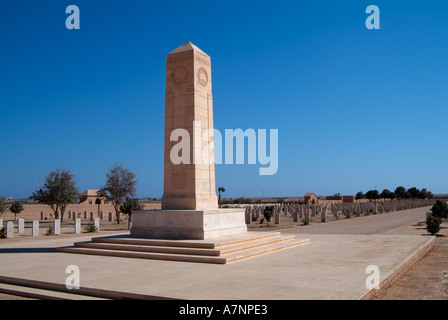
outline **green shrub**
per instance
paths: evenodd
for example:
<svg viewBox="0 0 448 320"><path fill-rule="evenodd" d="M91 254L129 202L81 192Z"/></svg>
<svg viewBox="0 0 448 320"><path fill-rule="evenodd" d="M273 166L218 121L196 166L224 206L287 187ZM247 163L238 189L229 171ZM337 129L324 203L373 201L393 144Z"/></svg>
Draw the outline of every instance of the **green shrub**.
<svg viewBox="0 0 448 320"><path fill-rule="evenodd" d="M448 203L437 200L436 202L430 210L431 210L433 216L436 217L447 219L448 217Z"/></svg>
<svg viewBox="0 0 448 320"><path fill-rule="evenodd" d="M55 234L54 233L54 228L50 226L47 230L46 234L47 236Z"/></svg>
<svg viewBox="0 0 448 320"><path fill-rule="evenodd" d="M97 232L98 231L98 227L93 223L91 223L87 225L84 229L87 233Z"/></svg>
<svg viewBox="0 0 448 320"><path fill-rule="evenodd" d="M429 215L426 220L426 230L433 235L435 235L440 230L440 226L441 222L442 222L440 217L434 217L433 215Z"/></svg>
<svg viewBox="0 0 448 320"><path fill-rule="evenodd" d="M269 206L265 207L265 208L263 212L263 215L267 222L267 223L269 227L269 223L273 214L274 208L274 206Z"/></svg>
<svg viewBox="0 0 448 320"><path fill-rule="evenodd" d="M5 227L0 228L0 238L6 238L6 226L3 226Z"/></svg>
<svg viewBox="0 0 448 320"><path fill-rule="evenodd" d="M302 225L309 225L310 223L310 219L309 218L305 218L300 221L304 224Z"/></svg>

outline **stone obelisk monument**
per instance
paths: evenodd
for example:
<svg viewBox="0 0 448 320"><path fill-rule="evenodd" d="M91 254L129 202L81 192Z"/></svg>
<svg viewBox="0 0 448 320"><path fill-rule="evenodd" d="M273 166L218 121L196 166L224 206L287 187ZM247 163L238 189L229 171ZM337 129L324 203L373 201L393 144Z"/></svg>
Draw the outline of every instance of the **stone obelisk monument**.
<svg viewBox="0 0 448 320"><path fill-rule="evenodd" d="M168 54L166 69L165 124L164 188L164 192L162 200L162 210L197 210L218 209L218 202L215 187L215 176L213 142L213 137L210 133L213 129L213 109L211 85L211 58L189 41ZM173 157L179 157L179 151L175 146L180 143L176 140L172 142L172 134L175 129L185 129L189 140L180 142L189 146L181 150L183 161L178 164Z"/></svg>
<svg viewBox="0 0 448 320"><path fill-rule="evenodd" d="M244 209L218 209L218 201L216 195L213 138L213 105L211 86L211 62L210 57L190 42L186 43L168 54L166 69L165 124L164 175L164 192L162 200L162 210L144 211L133 212L133 223L131 231L131 237L165 239L208 239L239 234L247 232Z"/></svg>

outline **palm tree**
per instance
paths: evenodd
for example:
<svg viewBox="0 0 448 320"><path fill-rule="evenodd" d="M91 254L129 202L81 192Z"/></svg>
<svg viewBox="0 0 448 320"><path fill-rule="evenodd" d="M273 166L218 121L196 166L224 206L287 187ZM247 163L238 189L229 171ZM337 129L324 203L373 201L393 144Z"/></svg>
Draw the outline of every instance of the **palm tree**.
<svg viewBox="0 0 448 320"><path fill-rule="evenodd" d="M224 187L219 187L218 189L219 197L218 202L220 208L221 206L221 192L225 193L224 192L226 191Z"/></svg>

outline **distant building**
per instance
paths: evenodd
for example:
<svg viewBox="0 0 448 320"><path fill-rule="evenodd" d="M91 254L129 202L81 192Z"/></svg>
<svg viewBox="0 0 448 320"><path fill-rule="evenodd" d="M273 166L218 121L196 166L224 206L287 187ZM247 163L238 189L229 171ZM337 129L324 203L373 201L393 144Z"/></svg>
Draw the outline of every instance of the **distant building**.
<svg viewBox="0 0 448 320"><path fill-rule="evenodd" d="M305 193L304 200L305 204L316 204L318 202L318 198L317 198L316 194L312 193L307 193L306 195Z"/></svg>
<svg viewBox="0 0 448 320"><path fill-rule="evenodd" d="M80 194L80 204L104 204L105 199L97 195L99 190L87 190Z"/></svg>
<svg viewBox="0 0 448 320"><path fill-rule="evenodd" d="M355 202L355 196L351 195L352 196L342 196L342 202L345 203L351 203Z"/></svg>
<svg viewBox="0 0 448 320"><path fill-rule="evenodd" d="M335 196L327 196L326 195L325 200L337 201L341 201L342 200L342 196L338 195L333 195Z"/></svg>

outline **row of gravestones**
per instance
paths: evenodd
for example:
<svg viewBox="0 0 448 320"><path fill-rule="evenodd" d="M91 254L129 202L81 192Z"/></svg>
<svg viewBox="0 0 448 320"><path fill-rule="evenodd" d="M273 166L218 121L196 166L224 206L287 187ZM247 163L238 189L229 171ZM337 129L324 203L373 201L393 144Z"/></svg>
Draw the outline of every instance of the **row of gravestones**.
<svg viewBox="0 0 448 320"><path fill-rule="evenodd" d="M292 215L294 222L298 222L301 218L310 219L310 215L315 216L317 212L317 207L313 206L313 207L301 205L289 205L291 206L273 205L273 213L275 224L281 224L281 215L285 216ZM246 224L250 224L251 221L255 221L262 217L264 210L267 206L261 206L257 205L255 206L248 206L245 208Z"/></svg>
<svg viewBox="0 0 448 320"><path fill-rule="evenodd" d="M6 223L6 238L14 238L14 224L11 220ZM53 234L58 235L61 233L61 224L59 219L55 219L53 223ZM32 236L39 236L39 220L32 220ZM81 233L81 219L77 218L76 217L74 227L74 233L77 234ZM24 233L24 219L18 219L17 231L18 235ZM99 218L95 218L93 219L95 227L99 230ZM3 228L3 219L0 219L0 228Z"/></svg>
<svg viewBox="0 0 448 320"><path fill-rule="evenodd" d="M292 216L294 222L298 222L301 219L309 219L319 214L321 215L321 222L326 222L330 210L336 219L340 219L340 213L349 219L353 214L357 215L374 213L373 214L403 210L427 206L433 205L437 200L431 199L426 199L422 200L418 200L409 200L378 202L346 203L334 203L307 205L274 205L273 215L274 215L275 224L280 224L281 216ZM260 205L253 206L248 206L245 208L246 224L250 224L251 221L255 221L262 217L266 206Z"/></svg>
<svg viewBox="0 0 448 320"><path fill-rule="evenodd" d="M70 219L74 220L78 218L81 219L82 213L80 212L69 211L68 214L68 219ZM89 215L87 211L84 211L83 215L83 219L90 219L90 221L94 221L94 213L92 212L91 211ZM108 221L113 221L113 216L112 212L109 212L108 217ZM104 212L100 210L100 214L99 219L103 220L104 218ZM40 220L44 220L45 218L45 213L41 212L40 216ZM59 214L57 211L55 216L57 218L55 219L59 219Z"/></svg>

